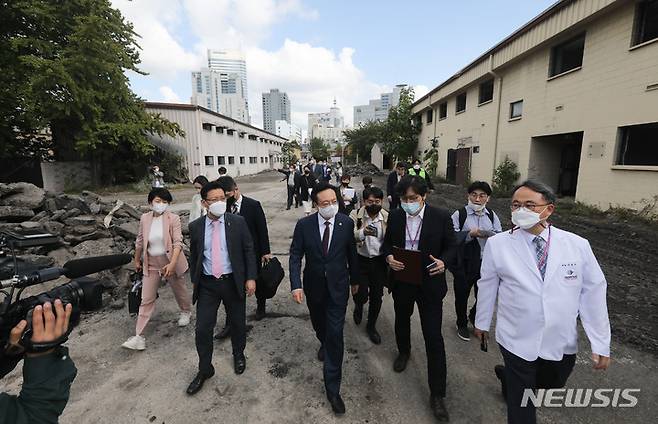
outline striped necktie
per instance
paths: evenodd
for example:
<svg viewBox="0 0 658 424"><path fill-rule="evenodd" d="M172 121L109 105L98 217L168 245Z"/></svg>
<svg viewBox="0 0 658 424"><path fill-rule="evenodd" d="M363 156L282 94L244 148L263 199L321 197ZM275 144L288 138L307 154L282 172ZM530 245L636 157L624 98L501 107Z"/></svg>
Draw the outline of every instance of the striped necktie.
<svg viewBox="0 0 658 424"><path fill-rule="evenodd" d="M536 236L533 240L533 244L535 245L537 265L538 269L539 270L543 280L545 275L547 258L546 246L546 242L541 236Z"/></svg>

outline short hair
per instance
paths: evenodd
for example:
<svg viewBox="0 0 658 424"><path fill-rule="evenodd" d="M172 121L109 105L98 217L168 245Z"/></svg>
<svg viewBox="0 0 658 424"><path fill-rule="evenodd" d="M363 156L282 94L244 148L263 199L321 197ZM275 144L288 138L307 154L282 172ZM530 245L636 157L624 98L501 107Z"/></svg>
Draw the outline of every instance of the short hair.
<svg viewBox="0 0 658 424"><path fill-rule="evenodd" d="M376 198L377 199L383 199L384 195L384 194L381 188L377 187L368 187L363 190L362 197L363 201L367 200L368 198L372 196Z"/></svg>
<svg viewBox="0 0 658 424"><path fill-rule="evenodd" d="M148 195L148 203L150 203L157 197L158 197L167 202L171 203L173 200L173 198L170 192L165 188L160 187L156 187L151 190Z"/></svg>
<svg viewBox="0 0 658 424"><path fill-rule="evenodd" d="M514 194L519 188L526 187L535 192L540 193L546 202L553 204L557 201L557 197L551 187L544 183L537 180L529 179L514 187L512 194Z"/></svg>
<svg viewBox="0 0 658 424"><path fill-rule="evenodd" d="M422 161L418 158L414 159L413 162L414 166L416 163L421 164L422 164Z"/></svg>
<svg viewBox="0 0 658 424"><path fill-rule="evenodd" d="M218 178L217 181L221 187L224 191L224 192L233 191L237 186L237 185L234 179L230 176L226 175Z"/></svg>
<svg viewBox="0 0 658 424"><path fill-rule="evenodd" d="M475 191L476 190L481 190L487 194L487 196L491 196L492 192L492 190L490 186L487 182L481 181L473 181L468 187L467 191L469 194Z"/></svg>
<svg viewBox="0 0 658 424"><path fill-rule="evenodd" d="M395 167L398 168L405 168L406 170L407 164L405 162L398 162Z"/></svg>
<svg viewBox="0 0 658 424"><path fill-rule="evenodd" d="M202 187L200 194L203 200L206 200L207 198L208 193L213 190L220 189L225 192L225 191L221 184L217 181L212 181Z"/></svg>
<svg viewBox="0 0 658 424"><path fill-rule="evenodd" d="M336 187L332 185L327 182L320 182L320 183L316 185L313 189L311 193L311 197L313 201L313 202L317 203L317 197L319 193L328 190L333 190L337 197L338 200L339 198L339 192L336 188Z"/></svg>
<svg viewBox="0 0 658 424"><path fill-rule="evenodd" d="M413 192L419 195L423 196L428 192L428 187L425 179L416 176L407 175L400 179L400 180L396 186L396 193L401 197L405 195L407 191L411 188Z"/></svg>
<svg viewBox="0 0 658 424"><path fill-rule="evenodd" d="M195 177L193 181L193 184L199 184L203 187L206 183L207 185L209 181L204 175L200 175L196 177Z"/></svg>
<svg viewBox="0 0 658 424"><path fill-rule="evenodd" d="M351 176L348 174L347 173L343 174L340 178L341 180L346 179L350 179L351 181Z"/></svg>
<svg viewBox="0 0 658 424"><path fill-rule="evenodd" d="M222 166L218 168L218 173L222 174L226 174L227 173L227 169L223 166Z"/></svg>
<svg viewBox="0 0 658 424"><path fill-rule="evenodd" d="M367 176L363 176L362 180L362 184L364 185L368 184L372 184L373 181L371 176L365 175Z"/></svg>

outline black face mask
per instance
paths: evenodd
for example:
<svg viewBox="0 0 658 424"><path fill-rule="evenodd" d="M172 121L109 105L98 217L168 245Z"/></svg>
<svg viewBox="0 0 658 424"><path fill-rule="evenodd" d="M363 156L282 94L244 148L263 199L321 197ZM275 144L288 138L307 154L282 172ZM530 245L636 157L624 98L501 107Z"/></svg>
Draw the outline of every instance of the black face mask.
<svg viewBox="0 0 658 424"><path fill-rule="evenodd" d="M382 207L382 205L372 204L374 205L369 205L365 207L368 214L372 216L376 215L377 214L381 211Z"/></svg>
<svg viewBox="0 0 658 424"><path fill-rule="evenodd" d="M227 211L230 212L232 207L236 202L236 200L234 196L227 198L226 202L227 204Z"/></svg>

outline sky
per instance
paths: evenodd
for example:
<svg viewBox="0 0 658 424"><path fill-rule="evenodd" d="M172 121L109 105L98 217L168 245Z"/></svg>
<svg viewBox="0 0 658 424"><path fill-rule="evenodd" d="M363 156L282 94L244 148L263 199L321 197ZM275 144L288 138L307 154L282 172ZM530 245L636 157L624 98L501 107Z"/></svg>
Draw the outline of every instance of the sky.
<svg viewBox="0 0 658 424"><path fill-rule="evenodd" d="M140 69L149 75L129 74L132 88L141 97L149 101L189 103L191 94L191 72L207 65L207 49L241 49L246 56L251 124L262 128L262 93L274 88L287 92L291 102L293 123L306 130L308 113L327 111L335 97L348 125L353 122L353 106L364 104L401 83L413 85L417 99L448 78L487 50L550 6L556 0L406 0L331 0L110 0L134 26L141 49Z"/></svg>

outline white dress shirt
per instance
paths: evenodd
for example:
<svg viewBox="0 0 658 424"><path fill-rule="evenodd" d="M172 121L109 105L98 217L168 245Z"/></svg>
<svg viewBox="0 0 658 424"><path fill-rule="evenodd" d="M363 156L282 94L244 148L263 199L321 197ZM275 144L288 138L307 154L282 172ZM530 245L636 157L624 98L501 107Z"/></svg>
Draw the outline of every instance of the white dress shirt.
<svg viewBox="0 0 658 424"><path fill-rule="evenodd" d="M318 212L317 217L318 215L318 221L320 234L320 238L321 242L324 235L325 227L325 222L329 221L330 225L329 226L329 240L328 249L329 249L331 245L331 241L333 233L334 226L335 220L335 216L328 220L324 219Z"/></svg>
<svg viewBox="0 0 658 424"><path fill-rule="evenodd" d="M204 241L203 264L203 272L205 275L212 276L212 247L213 225L213 220L208 216L206 216L206 220ZM232 267L228 251L226 239L226 228L224 214L219 218L220 236L220 254L222 266L222 274L228 274L232 273Z"/></svg>
<svg viewBox="0 0 658 424"><path fill-rule="evenodd" d="M164 229L163 216L162 215L153 218L149 234L148 245L147 251L150 256L162 256L166 254L166 251L164 239Z"/></svg>
<svg viewBox="0 0 658 424"><path fill-rule="evenodd" d="M362 221L362 227L359 231L359 239L365 243L357 245L357 254L370 258L376 257L381 255L381 249L384 238L384 232L383 227L384 221L382 213L380 211L377 216L373 219L365 212ZM377 236L366 236L364 232L365 228L371 224L377 228Z"/></svg>
<svg viewBox="0 0 658 424"><path fill-rule="evenodd" d="M520 229L504 232L490 238L485 246L478 289L478 305L475 324L476 328L488 331L492 321L496 300L498 301L496 331L496 341L509 351L530 362L540 358L556 361L561 360L564 354L575 354L577 350L577 319L579 318L590 342L593 353L609 357L611 335L606 300L607 283L588 241L575 234L550 226L550 238L545 277L543 281L537 266L535 248L531 241L535 236ZM548 238L548 229L541 236Z"/></svg>
<svg viewBox="0 0 658 424"><path fill-rule="evenodd" d="M236 209L235 213L238 214L240 214L241 207L242 195L240 195L239 199L236 200L234 204ZM231 210L230 212L232 212Z"/></svg>
<svg viewBox="0 0 658 424"><path fill-rule="evenodd" d="M419 250L420 236L422 229L423 218L426 205L424 204L422 208L418 214L414 215L406 214L405 242L405 249L410 250Z"/></svg>

